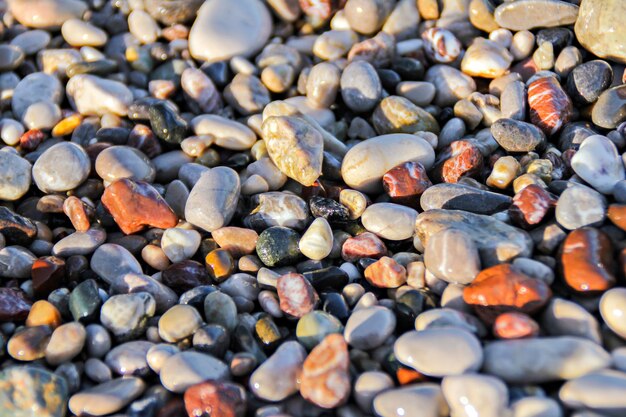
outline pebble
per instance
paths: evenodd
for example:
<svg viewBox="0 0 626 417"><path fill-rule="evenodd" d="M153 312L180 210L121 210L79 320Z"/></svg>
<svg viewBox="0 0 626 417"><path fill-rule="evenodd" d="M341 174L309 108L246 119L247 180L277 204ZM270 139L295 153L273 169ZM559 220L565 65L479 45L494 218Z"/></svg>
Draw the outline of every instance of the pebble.
<svg viewBox="0 0 626 417"><path fill-rule="evenodd" d="M142 10L133 10L128 17L128 25L130 33L142 43L147 44L154 43L160 35L160 29L156 21L146 12Z"/></svg>
<svg viewBox="0 0 626 417"><path fill-rule="evenodd" d="M556 207L556 219L561 226L568 230L572 230L587 226L593 226L601 224L605 218L606 214L606 201L602 195L590 188L579 185L575 185L563 191L558 200Z"/></svg>
<svg viewBox="0 0 626 417"><path fill-rule="evenodd" d="M112 342L109 334L105 328L98 324L90 324L86 326L86 336L85 349L89 356L95 358L102 358L110 350Z"/></svg>
<svg viewBox="0 0 626 417"><path fill-rule="evenodd" d="M597 125L604 128L609 129L617 128L626 118L624 116L626 104L626 100L624 97L625 86L619 85L608 89L601 94L595 104L592 111L592 121Z"/></svg>
<svg viewBox="0 0 626 417"><path fill-rule="evenodd" d="M372 120L374 127L379 134L383 135L393 133L402 133L431 132L437 134L440 132L440 128L435 118L428 112L416 106L411 102L403 97L395 96L390 96L383 99L378 105L373 113Z"/></svg>
<svg viewBox="0 0 626 417"><path fill-rule="evenodd" d="M421 384L413 384L402 387L384 391L376 396L373 403L373 411L378 415L382 417L392 417L396 416L415 417L423 416L434 417L442 417L449 414L449 409L439 385L431 383L423 383ZM420 404L419 408L414 404Z"/></svg>
<svg viewBox="0 0 626 417"><path fill-rule="evenodd" d="M382 85L379 77L375 69L369 62L359 60L349 63L341 74L340 84L341 94L346 105L353 111L362 113L372 110L380 100L382 96Z"/></svg>
<svg viewBox="0 0 626 417"><path fill-rule="evenodd" d="M83 349L86 339L86 331L83 325L77 322L69 322L58 327L53 331L49 341L45 349L45 357L47 362L51 365L55 366L69 361L78 355Z"/></svg>
<svg viewBox="0 0 626 417"><path fill-rule="evenodd" d="M572 24L576 22L579 10L578 6L559 0L526 0L518 4L504 4L497 7L494 14L495 20L501 27L517 31L525 30L529 30L540 27L553 27Z"/></svg>
<svg viewBox="0 0 626 417"><path fill-rule="evenodd" d="M279 170L287 176L305 186L311 186L322 173L323 149L324 142L321 133L313 126L301 118L293 116L273 116L264 120L262 128L264 140L270 157Z"/></svg>
<svg viewBox="0 0 626 417"><path fill-rule="evenodd" d="M0 199L8 201L14 201L20 199L29 189L31 182L31 164L26 160L18 155L11 152L0 152Z"/></svg>
<svg viewBox="0 0 626 417"><path fill-rule="evenodd" d="M620 45L621 41L624 37L624 27L620 23L618 17L626 11L624 3L617 0L603 0L598 2L587 1L581 2L580 9L574 27L577 39L583 47L597 56L603 58L609 58L617 62L626 63L626 52Z"/></svg>
<svg viewBox="0 0 626 417"><path fill-rule="evenodd" d="M354 310L350 316L345 326L344 335L345 339L350 346L357 349L368 350L376 348L383 344L395 330L396 324L396 318L392 311L382 306L372 306ZM367 322L367 327L362 325Z"/></svg>
<svg viewBox="0 0 626 417"><path fill-rule="evenodd" d="M19 246L7 246L0 250L0 276L7 278L16 278L21 279L28 278L32 269L32 266L36 258L30 251Z"/></svg>
<svg viewBox="0 0 626 417"><path fill-rule="evenodd" d="M424 191L420 199L420 206L425 211L438 209L457 210L461 210L479 214L492 214L505 209L511 205L512 201L510 197L500 194L461 184L453 184L444 183L440 184L436 184Z"/></svg>
<svg viewBox="0 0 626 417"><path fill-rule="evenodd" d="M446 376L442 382L442 392L451 410L451 414L460 417L469 417L477 415L488 417L497 417L506 414L507 410L508 389L502 381L492 376L475 374L468 374L464 375L458 375Z"/></svg>
<svg viewBox="0 0 626 417"><path fill-rule="evenodd" d="M143 393L146 387L145 383L140 378L134 377L125 377L111 380L79 392L70 397L68 406L71 412L77 415L83 415L102 416L114 413L121 410L128 404Z"/></svg>
<svg viewBox="0 0 626 417"><path fill-rule="evenodd" d="M505 73L513 61L513 57L509 51L501 45L493 41L480 38L477 38L467 50L461 62L461 70L466 74L472 76L488 78L497 78Z"/></svg>
<svg viewBox="0 0 626 417"><path fill-rule="evenodd" d="M210 355L192 351L184 351L172 355L163 363L160 372L160 376L161 384L170 391L177 393L181 393L193 385L210 380L222 381L228 378L228 367L224 363Z"/></svg>
<svg viewBox="0 0 626 417"><path fill-rule="evenodd" d="M368 231L373 233L384 239L391 240L403 240L412 238L415 221L417 217L417 212L410 208L398 204L388 203L377 203L369 206L362 214L361 219L363 225Z"/></svg>
<svg viewBox="0 0 626 417"><path fill-rule="evenodd" d="M63 98L63 88L57 78L41 72L36 72L26 76L14 87L11 102L12 109L15 116L21 119L29 106L39 101L49 102L60 104Z"/></svg>
<svg viewBox="0 0 626 417"><path fill-rule="evenodd" d="M103 116L104 114L111 113L121 116L126 116L128 112L128 106L133 102L133 95L129 88L120 82L106 79L87 74L82 74L71 77L66 86L66 92L71 104L77 111L83 115L90 115Z"/></svg>
<svg viewBox="0 0 626 417"><path fill-rule="evenodd" d="M155 315L156 305L154 298L150 294L143 292L134 294L130 294L114 295L104 302L100 311L100 320L103 326L107 328L114 336L120 340L129 340L141 336L145 331L146 323L148 319Z"/></svg>
<svg viewBox="0 0 626 417"><path fill-rule="evenodd" d="M166 342L175 343L185 339L193 335L196 330L201 326L203 321L201 316L194 307L187 305L175 305L162 315L158 323L159 336Z"/></svg>
<svg viewBox="0 0 626 417"><path fill-rule="evenodd" d="M105 31L89 23L79 19L73 18L65 21L61 28L61 33L65 41L72 46L76 47L87 46L99 47L107 43L108 37Z"/></svg>
<svg viewBox="0 0 626 417"><path fill-rule="evenodd" d="M13 334L6 345L6 351L13 359L24 362L34 361L45 357L45 351L51 336L52 332L51 328L47 326L37 326L24 328Z"/></svg>
<svg viewBox="0 0 626 417"><path fill-rule="evenodd" d="M154 346L153 343L145 341L129 341L121 344L110 350L106 355L105 362L108 367L116 373L122 376L146 376L149 372L146 356L151 347Z"/></svg>
<svg viewBox="0 0 626 417"><path fill-rule="evenodd" d="M610 140L603 136L599 135L594 135L586 138L580 145L578 152L572 157L571 164L573 171L598 191L604 194L610 194L617 182L624 179L624 170L622 162L615 146Z"/></svg>
<svg viewBox="0 0 626 417"><path fill-rule="evenodd" d="M569 97L557 80L553 77L545 77L534 80L528 87L528 102L531 122L538 127L543 130L546 135L553 135L571 120L573 112L573 105Z"/></svg>
<svg viewBox="0 0 626 417"><path fill-rule="evenodd" d="M480 259L478 250L471 236L462 231L453 229L448 229L435 234L430 238L425 248L424 256L424 260L427 270L440 279L450 283L467 284L471 283L480 271ZM455 256L447 256L453 254Z"/></svg>
<svg viewBox="0 0 626 417"><path fill-rule="evenodd" d="M365 140L351 148L343 159L341 170L343 180L351 187L359 191L371 193L382 191L381 179L385 173L395 166L408 161L413 161L421 163L425 169L430 169L434 162L434 152L432 147L423 139L414 135L398 133L379 136Z"/></svg>
<svg viewBox="0 0 626 417"><path fill-rule="evenodd" d="M514 228L492 217L454 210L434 209L425 212L417 216L416 225L416 233L420 240L427 245L429 237L442 230L453 229L464 231L472 236L480 253L484 266L496 264L520 256L530 256L532 241L529 235L521 230Z"/></svg>
<svg viewBox="0 0 626 417"><path fill-rule="evenodd" d="M44 151L36 161L32 169L32 177L35 183L40 190L47 193L72 190L85 181L90 173L91 167L87 154L81 147L71 142L63 142L52 146ZM60 165L58 163L59 159L65 162Z"/></svg>
<svg viewBox="0 0 626 417"><path fill-rule="evenodd" d="M18 22L25 26L34 28L45 29L59 29L65 21L74 18L81 18L87 9L87 5L80 1L76 0L31 0L21 1L13 0L9 2L9 10ZM38 13L34 14L33 11L37 9Z"/></svg>
<svg viewBox="0 0 626 417"><path fill-rule="evenodd" d="M626 389L626 374L615 370L603 370L601 371L593 372L566 382L559 391L559 398L564 404L570 408L584 410L588 410L606 415L616 416L626 411L626 404L620 394Z"/></svg>
<svg viewBox="0 0 626 417"><path fill-rule="evenodd" d="M623 301L626 297L626 291L622 288L613 288L604 293L600 301L600 312L604 321L609 328L619 336L623 338L626 334L626 327L622 318Z"/></svg>
<svg viewBox="0 0 626 417"><path fill-rule="evenodd" d="M30 366L12 366L4 369L0 374L0 407L6 411L10 410L11 415L22 416L32 415L35 409L38 416L45 417L57 417L65 415L65 408L68 395L68 385L65 378L40 367Z"/></svg>
<svg viewBox="0 0 626 417"><path fill-rule="evenodd" d="M105 243L97 248L90 261L91 269L101 278L108 283L112 283L119 277L129 273L142 274L142 270L141 266L135 257L130 252L120 245L109 243Z"/></svg>
<svg viewBox="0 0 626 417"><path fill-rule="evenodd" d="M332 230L326 218L318 217L312 223L300 239L298 246L301 253L308 258L314 260L321 260L327 257L331 252L333 245L333 237Z"/></svg>
<svg viewBox="0 0 626 417"><path fill-rule="evenodd" d="M386 373L379 371L368 371L361 373L354 383L354 394L355 400L361 410L365 412L371 412L374 398L380 393L394 387L394 382Z"/></svg>
<svg viewBox="0 0 626 417"><path fill-rule="evenodd" d="M306 314L299 319L296 329L296 334L298 341L308 349L311 349L321 342L327 335L335 333L343 333L343 325L336 317L328 313L319 310L315 310Z"/></svg>
<svg viewBox="0 0 626 417"><path fill-rule="evenodd" d="M554 336L575 336L589 339L597 343L601 343L600 327L598 322L595 317L581 306L571 301L560 298L553 298L543 311L541 323L547 331L548 334Z"/></svg>
<svg viewBox="0 0 626 417"><path fill-rule="evenodd" d="M171 228L166 230L165 230L161 238L161 248L170 261L174 263L189 259L196 253L201 243L201 236L196 230L188 230L181 228Z"/></svg>
<svg viewBox="0 0 626 417"><path fill-rule="evenodd" d="M186 390L184 395L185 409L189 415L199 415L208 414L218 417L239 417L244 416L247 408L247 397L245 389L236 383L207 381L193 386Z"/></svg>
<svg viewBox="0 0 626 417"><path fill-rule="evenodd" d="M243 150L250 149L256 141L256 136L253 131L244 125L235 121L216 115L202 115L194 118L191 123L192 128L197 135L213 135L215 144L226 149L235 150Z"/></svg>
<svg viewBox="0 0 626 417"><path fill-rule="evenodd" d="M156 175L156 171L152 163L148 157L140 151L132 147L126 146L112 146L99 153L95 163L95 169L98 175L104 180L108 182L112 182L118 179L127 178L138 181L142 181L153 182Z"/></svg>
<svg viewBox="0 0 626 417"><path fill-rule="evenodd" d="M271 356L254 371L250 377L249 386L252 391L258 398L268 401L281 401L298 391L301 369L307 355L305 350L298 342L292 341L286 341L280 345L272 356Z"/></svg>
<svg viewBox="0 0 626 417"><path fill-rule="evenodd" d="M265 5L259 0L221 0L209 3L204 3L198 11L197 17L189 34L189 50L193 58L203 61L215 62L229 59L235 56L249 56L263 47L270 36L272 29L271 17ZM231 19L233 15L237 15L237 19Z"/></svg>
<svg viewBox="0 0 626 417"><path fill-rule="evenodd" d="M11 45L0 45L0 69L3 71L11 71L17 68L23 63L24 59L24 52L18 47Z"/></svg>
<svg viewBox="0 0 626 417"><path fill-rule="evenodd" d="M455 68L445 65L432 65L425 73L424 81L432 83L436 88L434 103L440 107L453 106L459 100L464 99L476 90L476 84L474 79Z"/></svg>
<svg viewBox="0 0 626 417"><path fill-rule="evenodd" d="M185 217L188 222L207 231L211 232L222 227L227 226L234 214L240 194L240 182L239 177L235 171L230 168L224 167L217 167L203 174L191 191L185 207Z"/></svg>
<svg viewBox="0 0 626 417"><path fill-rule="evenodd" d="M382 258L371 264L365 269L364 274L367 281L375 287L384 288L396 288L406 283L406 269L391 258L387 257L382 257Z"/></svg>
<svg viewBox="0 0 626 417"><path fill-rule="evenodd" d="M322 62L312 67L307 79L306 88L306 93L307 99L314 107L321 108L328 108L334 103L338 92L342 73L337 66L326 62Z"/></svg>
<svg viewBox="0 0 626 417"><path fill-rule="evenodd" d="M501 118L491 125L490 129L491 133L500 146L509 152L530 152L545 144L546 139L542 131L532 124L513 119L505 118Z"/></svg>
<svg viewBox="0 0 626 417"><path fill-rule="evenodd" d="M610 355L600 346L590 340L569 336L549 337L529 339L498 341L487 344L484 350L484 372L503 379L506 383L519 384L533 384L577 378L587 373L606 368L610 365Z"/></svg>
<svg viewBox="0 0 626 417"><path fill-rule="evenodd" d="M567 81L565 85L566 91L576 105L585 105L593 103L598 99L602 92L610 87L613 77L613 72L610 65L606 62L601 60L594 60L575 66L571 71L567 77Z"/></svg>

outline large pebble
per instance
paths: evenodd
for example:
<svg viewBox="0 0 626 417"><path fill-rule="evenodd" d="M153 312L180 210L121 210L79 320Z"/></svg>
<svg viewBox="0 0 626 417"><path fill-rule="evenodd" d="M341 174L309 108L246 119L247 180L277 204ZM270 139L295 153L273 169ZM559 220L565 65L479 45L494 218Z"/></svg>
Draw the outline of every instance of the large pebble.
<svg viewBox="0 0 626 417"><path fill-rule="evenodd" d="M587 373L609 367L611 362L611 356L600 346L589 340L575 337L565 336L564 337L542 338L521 340L499 341L488 344L484 350L484 372L499 377L508 383L517 384L535 384L577 378Z"/></svg>
<svg viewBox="0 0 626 417"><path fill-rule="evenodd" d="M203 174L195 185L191 191L185 207L185 217L187 221L198 227L210 232L228 225L232 218L236 209L240 191L240 180L237 172L230 168L226 167L217 167Z"/></svg>
<svg viewBox="0 0 626 417"><path fill-rule="evenodd" d="M164 314L160 317L158 324L159 336L166 342L174 343L192 336L197 329L201 326L203 321L201 316L195 308L189 305L180 304L172 307Z"/></svg>
<svg viewBox="0 0 626 417"><path fill-rule="evenodd" d="M476 90L476 84L473 78L465 74L452 66L444 65L433 65L427 71L424 80L433 84L436 88L436 93L434 103L441 107L453 106L458 101L467 97Z"/></svg>
<svg viewBox="0 0 626 417"><path fill-rule="evenodd" d="M420 206L425 211L436 209L461 210L479 214L492 214L506 209L512 204L512 199L505 195L462 184L457 184L441 183L428 188L424 192L420 198Z"/></svg>
<svg viewBox="0 0 626 417"><path fill-rule="evenodd" d="M248 56L261 49L268 39L272 30L272 22L271 17L264 3L259 0L218 0L204 3L198 13L189 35L189 50L194 59L209 61L218 61L227 60L232 57L238 55Z"/></svg>
<svg viewBox="0 0 626 417"><path fill-rule="evenodd" d="M103 416L114 413L122 409L134 399L141 395L145 389L145 383L139 378L133 377L115 379L87 389L74 394L70 399L68 405L71 412L77 415Z"/></svg>
<svg viewBox="0 0 626 417"><path fill-rule="evenodd" d="M95 170L102 179L108 182L112 182L117 179L126 178L150 182L155 179L156 171L151 161L144 153L137 149L129 146L112 146L100 152L96 159L95 166Z"/></svg>
<svg viewBox="0 0 626 417"><path fill-rule="evenodd" d="M417 211L409 207L392 203L377 203L369 206L362 214L361 219L363 225L368 231L373 233L384 239L397 241L412 238L414 231L415 221L417 217Z"/></svg>
<svg viewBox="0 0 626 417"><path fill-rule="evenodd" d="M298 391L299 377L301 369L306 357L306 351L298 342L292 341L286 341L275 352L275 353L259 366L251 376L249 383L250 388L255 395L261 399L268 401L281 401L291 395Z"/></svg>
<svg viewBox="0 0 626 417"><path fill-rule="evenodd" d="M115 336L121 340L126 340L140 336L143 334L148 319L154 315L156 308L156 304L154 299L150 294L143 292L133 294L129 294L115 295L109 298L103 305L100 311L100 320L103 326L107 328Z"/></svg>
<svg viewBox="0 0 626 417"><path fill-rule="evenodd" d="M180 228L169 228L163 234L161 240L161 247L166 256L174 263L189 259L195 254L201 243L201 236L197 231Z"/></svg>
<svg viewBox="0 0 626 417"><path fill-rule="evenodd" d="M132 93L125 84L120 82L85 74L81 74L73 77L69 80L66 86L67 95L73 107L79 112L84 115L91 115L102 116L106 114L111 113L121 116L126 116L128 112L128 107L132 102L134 98Z"/></svg>
<svg viewBox="0 0 626 417"><path fill-rule="evenodd" d="M580 305L574 302L560 298L554 297L546 307L542 315L542 319L541 323L547 334L554 336L576 336L589 339L597 343L601 343L600 327L597 319Z"/></svg>
<svg viewBox="0 0 626 417"><path fill-rule="evenodd" d="M105 31L83 20L74 18L66 20L61 27L61 32L63 37L67 43L74 47L89 46L97 47L106 44L108 37Z"/></svg>
<svg viewBox="0 0 626 417"><path fill-rule="evenodd" d="M435 234L430 237L424 253L424 260L426 268L437 278L450 283L467 284L474 280L480 271L480 259L477 247L471 236L462 231L453 229L447 229Z"/></svg>
<svg viewBox="0 0 626 417"><path fill-rule="evenodd" d="M123 376L145 376L149 371L148 363L146 358L147 354L154 344L150 342L141 340L137 340L120 344L111 350L106 354L105 361L106 365L116 373Z"/></svg>
<svg viewBox="0 0 626 417"><path fill-rule="evenodd" d="M160 372L160 376L161 384L170 391L177 393L182 393L188 388L194 385L205 381L212 380L221 381L227 379L229 375L228 366L213 356L193 351L184 351L170 356L162 365Z"/></svg>
<svg viewBox="0 0 626 417"><path fill-rule="evenodd" d="M559 197L556 208L556 219L561 226L568 230L572 230L587 226L593 226L601 224L604 220L606 216L606 200L601 194L594 190L585 186L579 185L574 185L565 190Z"/></svg>
<svg viewBox="0 0 626 417"><path fill-rule="evenodd" d="M607 326L614 332L622 338L626 338L626 324L624 317L626 306L626 289L622 288L614 288L604 293L600 302L600 312L603 319Z"/></svg>
<svg viewBox="0 0 626 417"><path fill-rule="evenodd" d="M473 417L477 416L486 417L499 417L506 414L508 402L508 390L506 385L500 380L492 376L475 374L446 376L442 382L442 388L443 394L451 409L451 415L458 417Z"/></svg>
<svg viewBox="0 0 626 417"><path fill-rule="evenodd" d="M213 135L215 138L215 144L226 149L235 150L243 150L250 149L256 140L256 136L253 131L246 126L235 121L216 115L207 115L198 116L191 120L191 125L196 135Z"/></svg>
<svg viewBox="0 0 626 417"><path fill-rule="evenodd" d="M609 129L617 128L622 122L626 120L626 86L622 84L608 89L601 94L595 104L592 111L592 121L597 125L604 128Z"/></svg>
<svg viewBox="0 0 626 417"><path fill-rule="evenodd" d="M99 247L94 253L90 262L91 269L101 278L106 282L110 284L119 277L129 273L142 274L143 272L141 266L137 260L128 250L121 246L116 244L106 243Z"/></svg>
<svg viewBox="0 0 626 417"><path fill-rule="evenodd" d="M522 0L524 1L511 2L503 4L496 8L494 15L496 21L501 27L517 31L528 30L539 27L553 27L572 24L576 22L578 14L578 7L574 4L559 0Z"/></svg>
<svg viewBox="0 0 626 417"><path fill-rule="evenodd" d="M0 276L8 278L28 278L29 276L28 270L30 270L36 258L31 252L24 248L19 246L10 246L0 249Z"/></svg>
<svg viewBox="0 0 626 417"><path fill-rule="evenodd" d="M13 112L20 120L30 105L40 101L51 102L56 104L60 104L63 98L64 88L56 77L40 72L36 72L26 76L18 83L13 92L11 103Z"/></svg>
<svg viewBox="0 0 626 417"><path fill-rule="evenodd" d="M20 199L30 188L31 180L31 164L17 154L12 152L0 152L0 200L13 201Z"/></svg>
<svg viewBox="0 0 626 417"><path fill-rule="evenodd" d="M301 238L298 245L301 253L310 259L319 260L326 258L331 252L333 245L333 237L332 230L327 220L321 217L314 220Z"/></svg>
<svg viewBox="0 0 626 417"><path fill-rule="evenodd" d="M352 110L356 112L364 112L371 111L376 105L381 97L382 91L382 87L380 79L373 66L365 61L359 60L350 63L343 71L340 79L341 94L345 104Z"/></svg>
<svg viewBox="0 0 626 417"><path fill-rule="evenodd" d="M393 312L387 308L380 306L370 306L372 307L363 308L356 310L351 314L346 324L344 332L344 336L347 342L353 347L359 349L367 350L375 348L384 343L395 330L396 322L396 318Z"/></svg>
<svg viewBox="0 0 626 417"><path fill-rule="evenodd" d="M81 18L88 7L83 1L75 0L9 0L9 9L16 20L25 26L30 27L44 29L57 29L61 27L63 23L69 19L76 18Z"/></svg>
<svg viewBox="0 0 626 417"><path fill-rule="evenodd" d="M349 186L360 191L371 193L382 192L382 184L381 180L384 174L395 166L408 161L420 162L426 169L430 169L434 162L434 151L430 144L418 136L406 134L389 134L365 140L351 148L345 156L342 163L341 171L343 179Z"/></svg>
<svg viewBox="0 0 626 417"><path fill-rule="evenodd" d="M613 370L605 370L597 372L592 372L580 377L567 382L563 385L559 391L559 398L567 407L577 410L589 410L604 415L618 417L626 414L626 398L623 396L626 391L626 373Z"/></svg>
<svg viewBox="0 0 626 417"><path fill-rule="evenodd" d="M546 140L545 136L542 131L532 124L517 120L505 118L501 118L492 124L490 130L494 138L502 148L509 152L530 152L543 145Z"/></svg>
<svg viewBox="0 0 626 417"><path fill-rule="evenodd" d="M61 417L65 415L65 410L68 394L68 385L66 379L41 367L27 366L12 366L4 369L0 374L0 409L5 416L25 417L36 415L40 417Z"/></svg>
<svg viewBox="0 0 626 417"><path fill-rule="evenodd" d="M420 383L387 390L379 394L374 398L373 409L377 416L384 417L443 417L449 415L449 408L439 385L434 383Z"/></svg>
<svg viewBox="0 0 626 417"><path fill-rule="evenodd" d="M420 331L413 331L405 333L397 339L394 345L394 354L399 361L425 375L436 377L441 377L451 375L458 375L469 372L474 372L481 368L483 357L483 352L479 341L472 333L456 328L433 328Z"/></svg>
<svg viewBox="0 0 626 417"><path fill-rule="evenodd" d="M76 356L82 351L86 340L86 331L83 325L77 322L70 322L56 328L53 332L46 348L45 353L46 361L53 366L72 360Z"/></svg>
<svg viewBox="0 0 626 417"><path fill-rule="evenodd" d="M504 47L496 42L478 37L467 50L461 63L461 70L466 74L471 76L487 78L496 78L502 75L507 71L513 60L511 53Z"/></svg>
<svg viewBox="0 0 626 417"><path fill-rule="evenodd" d="M626 3L619 0L583 0L580 4L580 8L575 25L576 38L580 44L595 55L600 57L607 58L622 63L626 63L626 48L624 48L623 40L626 36L626 27L619 18L626 13Z"/></svg>

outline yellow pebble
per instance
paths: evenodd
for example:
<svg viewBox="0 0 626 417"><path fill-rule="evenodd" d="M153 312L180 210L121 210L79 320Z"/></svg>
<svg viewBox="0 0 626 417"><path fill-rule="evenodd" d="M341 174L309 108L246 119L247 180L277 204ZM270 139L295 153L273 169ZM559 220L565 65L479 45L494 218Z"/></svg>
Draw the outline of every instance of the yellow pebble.
<svg viewBox="0 0 626 417"><path fill-rule="evenodd" d="M506 156L498 159L495 163L493 169L486 182L488 186L501 189L506 189L513 181L521 171L520 163L512 156Z"/></svg>
<svg viewBox="0 0 626 417"><path fill-rule="evenodd" d="M73 114L58 122L54 127L51 132L53 137L59 137L68 135L72 134L75 129L79 126L82 120L82 116L79 114Z"/></svg>
<svg viewBox="0 0 626 417"><path fill-rule="evenodd" d="M517 194L526 187L531 184L535 184L543 188L547 188L547 186L543 180L537 176L533 174L523 174L514 180L513 184L514 192Z"/></svg>

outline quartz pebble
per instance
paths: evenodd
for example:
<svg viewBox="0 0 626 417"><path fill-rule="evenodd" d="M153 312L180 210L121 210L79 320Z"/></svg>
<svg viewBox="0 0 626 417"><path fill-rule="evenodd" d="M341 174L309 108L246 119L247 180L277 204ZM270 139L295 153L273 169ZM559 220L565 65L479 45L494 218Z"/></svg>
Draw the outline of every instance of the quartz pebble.
<svg viewBox="0 0 626 417"><path fill-rule="evenodd" d="M306 357L306 352L302 346L294 341L289 341L284 343L251 375L249 384L252 391L257 397L269 401L280 401L284 399L298 391L298 382L301 369Z"/></svg>
<svg viewBox="0 0 626 417"><path fill-rule="evenodd" d="M185 216L187 221L209 232L227 226L234 214L239 196L240 192L240 179L234 170L224 167L217 167L203 174L193 188L190 194L185 207Z"/></svg>

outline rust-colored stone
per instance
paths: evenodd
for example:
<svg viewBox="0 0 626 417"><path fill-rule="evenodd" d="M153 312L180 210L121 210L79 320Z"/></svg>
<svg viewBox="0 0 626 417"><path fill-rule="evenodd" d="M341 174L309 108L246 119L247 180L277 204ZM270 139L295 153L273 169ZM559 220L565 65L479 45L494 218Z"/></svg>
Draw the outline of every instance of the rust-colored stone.
<svg viewBox="0 0 626 417"><path fill-rule="evenodd" d="M176 226L178 219L176 215L163 198L150 184L142 181L135 181L126 178L115 181L107 187L101 199L102 203L111 214L122 231L126 234L131 234L142 230L147 226L166 229Z"/></svg>
<svg viewBox="0 0 626 417"><path fill-rule="evenodd" d="M528 314L532 314L544 306L551 296L551 291L547 284L540 280L526 275L516 268L509 264L500 264L481 271L472 283L465 287L463 294L464 301L474 307L477 314L487 323L493 323L498 315L505 312L520 312Z"/></svg>
<svg viewBox="0 0 626 417"><path fill-rule="evenodd" d="M567 285L575 291L583 293L595 293L604 291L615 285L613 250L611 242L607 235L595 228L585 227L570 232L563 243L560 258L563 277Z"/></svg>
<svg viewBox="0 0 626 417"><path fill-rule="evenodd" d="M281 310L285 313L293 317L299 318L312 311L319 300L319 297L315 290L308 280L303 275L295 273L289 273L279 277L276 286Z"/></svg>
<svg viewBox="0 0 626 417"><path fill-rule="evenodd" d="M442 151L434 167L433 172L440 181L451 183L457 183L460 178L464 176L474 176L480 173L483 167L483 157L478 147L469 140L460 140L454 142Z"/></svg>
<svg viewBox="0 0 626 417"><path fill-rule="evenodd" d="M230 382L208 381L193 386L187 389L184 395L184 401L186 410L189 417L198 417L202 416L219 417L243 417L246 412L246 395L245 391L240 385Z"/></svg>
<svg viewBox="0 0 626 417"><path fill-rule="evenodd" d="M390 196L393 201L400 203L415 205L419 204L419 198L426 189L433 185L428 177L425 168L418 162L410 161L399 165L393 168L384 174L382 181L385 192Z"/></svg>
<svg viewBox="0 0 626 417"><path fill-rule="evenodd" d="M25 323L27 327L44 326L48 326L53 329L54 329L62 324L62 318L58 309L51 303L45 300L39 300L33 304L27 318Z"/></svg>
<svg viewBox="0 0 626 417"><path fill-rule="evenodd" d="M256 244L258 237L258 233L251 229L235 227L223 227L212 232L211 236L220 247L230 252L231 255L236 258L254 253L256 248Z"/></svg>
<svg viewBox="0 0 626 417"><path fill-rule="evenodd" d="M43 142L46 137L45 133L38 129L31 129L22 134L20 138L20 147L25 151L33 151Z"/></svg>
<svg viewBox="0 0 626 417"><path fill-rule="evenodd" d="M517 312L508 312L499 315L496 319L493 326L493 333L496 338L503 339L518 339L536 337L539 333L539 326L536 321L526 314Z"/></svg>
<svg viewBox="0 0 626 417"><path fill-rule="evenodd" d="M569 97L562 88L558 81L553 77L543 77L532 82L528 88L528 99L530 114L530 118L533 124L542 129L547 136L555 134L561 127L569 122L573 114L573 105Z"/></svg>
<svg viewBox="0 0 626 417"><path fill-rule="evenodd" d="M396 378L400 385L406 385L427 380L425 376L417 371L408 367L400 366L396 371Z"/></svg>
<svg viewBox="0 0 626 417"><path fill-rule="evenodd" d="M219 283L227 279L235 270L235 262L230 252L224 249L215 249L205 256L205 264L208 271L212 278Z"/></svg>
<svg viewBox="0 0 626 417"><path fill-rule="evenodd" d="M341 334L330 334L323 339L311 352L304 362L300 392L304 398L320 407L329 409L341 405L348 399L351 389L350 378L348 370L350 364L347 343Z"/></svg>
<svg viewBox="0 0 626 417"><path fill-rule="evenodd" d="M353 262L361 258L379 258L387 254L387 248L380 238L371 232L365 232L347 239L342 246L342 258L349 262Z"/></svg>
<svg viewBox="0 0 626 417"><path fill-rule="evenodd" d="M367 267L364 272L366 280L374 286L381 288L396 288L406 283L407 277L406 269L392 258L385 256Z"/></svg>
<svg viewBox="0 0 626 417"><path fill-rule="evenodd" d="M47 326L36 326L34 327L26 327L14 333L7 343L7 351L12 358L21 361L33 361L45 357L45 350L52 333L52 329Z"/></svg>
<svg viewBox="0 0 626 417"><path fill-rule="evenodd" d="M626 204L612 204L608 207L607 216L611 221L611 222L621 229L626 231Z"/></svg>
<svg viewBox="0 0 626 417"><path fill-rule="evenodd" d="M13 321L20 321L26 319L31 307L31 302L26 297L24 293L20 290L12 288L8 288L0 288L0 322Z"/></svg>
<svg viewBox="0 0 626 417"><path fill-rule="evenodd" d="M70 196L64 201L63 206L63 212L67 215L76 231L83 232L89 230L90 226L90 216L86 206L78 197L74 196Z"/></svg>
<svg viewBox="0 0 626 417"><path fill-rule="evenodd" d="M523 228L528 229L537 225L556 207L557 199L553 195L540 186L535 184L530 184L517 193L514 197L512 205L509 208L509 216L516 224Z"/></svg>
<svg viewBox="0 0 626 417"><path fill-rule="evenodd" d="M45 298L53 291L61 287L65 276L65 261L61 258L51 256L36 259L32 266L31 273L32 282L34 294L36 298Z"/></svg>

